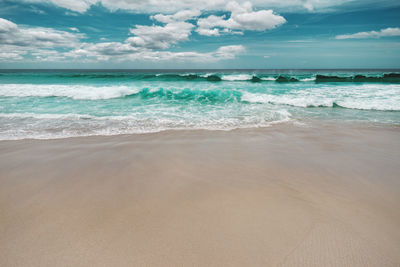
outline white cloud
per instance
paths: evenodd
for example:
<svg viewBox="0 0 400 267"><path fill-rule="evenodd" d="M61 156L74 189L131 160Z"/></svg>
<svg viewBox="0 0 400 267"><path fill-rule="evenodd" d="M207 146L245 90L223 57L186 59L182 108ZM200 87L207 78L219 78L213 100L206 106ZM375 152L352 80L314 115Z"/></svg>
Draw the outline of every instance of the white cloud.
<svg viewBox="0 0 400 267"><path fill-rule="evenodd" d="M101 1L93 0L32 0L34 1L27 0L30 2L38 2L51 3L57 6L74 11L81 13L85 12L86 10L90 8L90 6L95 4Z"/></svg>
<svg viewBox="0 0 400 267"><path fill-rule="evenodd" d="M224 21L225 16L219 16L211 15L206 18L199 19L197 22L198 27L195 31L201 35L212 36L216 36L220 35L220 30L216 26L223 27L228 25L222 25L226 23L225 19Z"/></svg>
<svg viewBox="0 0 400 267"><path fill-rule="evenodd" d="M19 26L13 22L0 18L0 49L1 53L0 57L0 61L17 61L25 59L25 57L30 55L35 60L41 61L50 60L55 61L56 59L60 60L63 58L61 54L54 49L57 48L71 48L79 46L81 39L86 36L82 34L56 30L51 28Z"/></svg>
<svg viewBox="0 0 400 267"><path fill-rule="evenodd" d="M157 14L149 18L166 24L162 26L156 25L149 26L141 25L136 25L135 28L130 29L130 31L134 36L127 39L126 42L135 47L140 47L148 49L168 49L172 45L176 44L183 41L187 41L192 32L194 25L185 21L191 20L199 16L201 12L197 10L183 10L171 15Z"/></svg>
<svg viewBox="0 0 400 267"><path fill-rule="evenodd" d="M156 14L156 15L149 17L163 23L169 23L179 21L185 21L193 19L201 15L201 13L199 10L195 9L193 10L182 10L172 15L170 15Z"/></svg>
<svg viewBox="0 0 400 267"><path fill-rule="evenodd" d="M2 18L0 18L0 34L10 32L17 29L18 28L16 24L12 22Z"/></svg>
<svg viewBox="0 0 400 267"><path fill-rule="evenodd" d="M374 38L387 37L396 36L400 36L400 28L388 28L378 31L360 32L352 34L339 35L334 38L338 39L357 39Z"/></svg>
<svg viewBox="0 0 400 267"><path fill-rule="evenodd" d="M117 43L101 43L99 44L85 44L80 47L65 54L67 57L79 59L86 61L91 61L95 62L99 60L104 61L117 61L117 62L138 60L153 61L166 61L171 60L191 62L191 61L202 62L207 62L221 60L233 59L239 54L245 51L244 47L240 45L223 46L212 52L207 52L203 53L192 51L179 52L163 51L156 51L145 49L144 50L138 49L134 50L125 44Z"/></svg>
<svg viewBox="0 0 400 267"><path fill-rule="evenodd" d="M58 61L66 62L71 61L78 62L119 61L142 60L158 61L169 60L206 62L211 61L232 59L246 50L242 45L223 46L212 52L198 52L192 51L178 52L164 51L173 45L188 40L192 31L195 26L185 20L190 20L198 16L199 12L187 10L171 15L163 15L159 14L154 16L155 20L165 22L163 26L155 25L149 26L137 25L129 31L135 36L127 38L124 42L111 42L89 43L81 42L86 37L75 28L69 28L71 32L61 31L50 28L21 26L4 19L0 19L0 61L4 62L21 61Z"/></svg>
<svg viewBox="0 0 400 267"><path fill-rule="evenodd" d="M66 58L64 54L59 52L55 50L47 50L39 49L35 51L33 51L30 53L32 57L33 57L35 61L39 61L44 62L44 61L53 62L57 62L64 61Z"/></svg>
<svg viewBox="0 0 400 267"><path fill-rule="evenodd" d="M219 34L219 29L215 28L214 29L204 28L200 28L200 27L196 29L196 32L201 35L210 36L218 36Z"/></svg>
<svg viewBox="0 0 400 267"><path fill-rule="evenodd" d="M216 36L220 35L221 30L228 33L233 30L241 30L262 31L272 29L286 22L285 18L276 14L271 10L265 10L253 11L252 5L250 2L246 2L241 5L236 2L229 2L226 7L226 10L231 11L230 17L226 20L226 16L219 16L211 15L206 18L202 18L197 21L198 28L195 30L201 35L212 36Z"/></svg>
<svg viewBox="0 0 400 267"><path fill-rule="evenodd" d="M82 13L89 9L91 6L99 3L111 10L115 10L119 9L130 10L137 12L152 13L156 12L171 13L184 9L196 9L213 11L218 10L224 10L226 5L231 0L23 0L29 2L50 3L73 11ZM357 1L341 0L251 0L251 3L258 8L279 8L285 10L307 10L312 11L324 9L337 6L347 2L355 2ZM237 0L238 3L243 4L249 0Z"/></svg>
<svg viewBox="0 0 400 267"><path fill-rule="evenodd" d="M10 21L0 18L0 45L26 46L27 47L41 47L39 48L48 47L50 48L55 47L72 47L76 45L79 41L79 39L84 38L83 34L72 33L68 32L55 30L51 28L37 27L18 27L17 25Z"/></svg>
<svg viewBox="0 0 400 267"><path fill-rule="evenodd" d="M0 62L3 61L11 62L23 60L24 57L23 57L26 53L26 51L22 52L18 51L10 51L4 50L7 52L0 52Z"/></svg>
<svg viewBox="0 0 400 267"><path fill-rule="evenodd" d="M5 61L10 62L23 60L25 55L28 54L29 50L25 47L17 47L12 45L2 44L0 42L0 62L4 62Z"/></svg>
<svg viewBox="0 0 400 267"><path fill-rule="evenodd" d="M182 21L175 22L171 22L163 26L159 26L155 25L151 26L135 25L137 26L129 31L136 36L130 37L125 41L136 47L141 47L151 49L167 49L173 44L187 40L194 26L193 24Z"/></svg>
<svg viewBox="0 0 400 267"><path fill-rule="evenodd" d="M236 55L241 53L245 51L245 50L244 46L240 45L231 45L229 46L223 46L217 49L218 50L214 53L216 57L226 59L231 59L235 57Z"/></svg>
<svg viewBox="0 0 400 267"><path fill-rule="evenodd" d="M103 42L101 43L83 43L77 48L65 53L66 56L77 59L82 58L89 58L91 57L96 58L99 60L108 60L114 57L124 56L130 54L137 53L140 49L133 47L129 44L125 43L113 42Z"/></svg>
<svg viewBox="0 0 400 267"><path fill-rule="evenodd" d="M223 46L219 48L215 51L211 52L202 53L190 51L186 52L180 52L158 51L145 51L138 55L132 55L134 58L139 60L144 59L154 61L167 61L172 60L176 61L197 62L211 62L221 60L233 59L234 58L245 50L243 46L239 45L234 45L230 46Z"/></svg>

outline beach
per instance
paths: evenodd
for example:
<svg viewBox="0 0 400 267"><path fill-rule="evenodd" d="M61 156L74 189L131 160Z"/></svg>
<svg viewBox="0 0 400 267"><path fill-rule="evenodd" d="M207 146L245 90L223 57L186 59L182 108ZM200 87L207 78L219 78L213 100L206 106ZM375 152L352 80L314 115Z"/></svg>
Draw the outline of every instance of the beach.
<svg viewBox="0 0 400 267"><path fill-rule="evenodd" d="M0 267L191 267L400 267L400 1L330 0L142 0L42 0L0 1Z"/></svg>
<svg viewBox="0 0 400 267"><path fill-rule="evenodd" d="M303 119L302 123L280 123L265 127L220 131L198 130L172 130L155 133L123 135L79 137L43 140L28 139L0 141L0 266L400 266L400 260L400 138L398 126Z"/></svg>

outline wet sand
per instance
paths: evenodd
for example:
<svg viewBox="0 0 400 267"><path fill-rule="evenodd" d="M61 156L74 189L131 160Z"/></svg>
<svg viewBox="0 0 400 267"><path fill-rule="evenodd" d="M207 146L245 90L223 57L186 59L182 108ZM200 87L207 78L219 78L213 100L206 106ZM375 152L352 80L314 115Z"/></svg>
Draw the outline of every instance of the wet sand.
<svg viewBox="0 0 400 267"><path fill-rule="evenodd" d="M100 137L88 137L48 140L0 141L0 266L364 266L400 266L400 127L311 123L307 126L277 125L262 129L245 129L226 132L210 131L172 131L153 134Z"/></svg>

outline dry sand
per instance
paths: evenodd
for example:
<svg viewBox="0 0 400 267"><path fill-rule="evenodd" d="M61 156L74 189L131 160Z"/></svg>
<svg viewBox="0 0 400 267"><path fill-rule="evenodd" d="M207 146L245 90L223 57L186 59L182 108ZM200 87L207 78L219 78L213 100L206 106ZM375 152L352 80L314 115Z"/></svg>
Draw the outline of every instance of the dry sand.
<svg viewBox="0 0 400 267"><path fill-rule="evenodd" d="M143 135L74 138L55 140L0 141L0 266L7 266L364 266L400 266L400 131L398 127L353 126L340 124L322 125L316 123L311 126L279 125L268 128L223 132L201 131L175 131Z"/></svg>

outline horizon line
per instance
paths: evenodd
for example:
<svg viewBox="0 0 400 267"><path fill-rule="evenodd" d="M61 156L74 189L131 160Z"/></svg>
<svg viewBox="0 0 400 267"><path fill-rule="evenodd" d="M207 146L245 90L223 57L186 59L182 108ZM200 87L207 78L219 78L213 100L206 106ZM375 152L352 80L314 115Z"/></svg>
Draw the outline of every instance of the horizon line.
<svg viewBox="0 0 400 267"><path fill-rule="evenodd" d="M175 69L169 68L162 69L162 68L158 69L154 68L142 68L144 69L136 68L0 68L0 71L23 71L36 70L51 71L74 70L91 71L95 70L116 71L210 71L214 70L219 71L245 71L268 70L325 70L384 70L389 70L400 71L400 68L179 68Z"/></svg>

